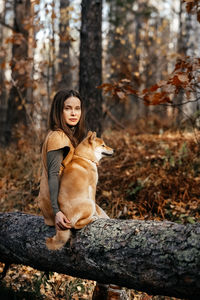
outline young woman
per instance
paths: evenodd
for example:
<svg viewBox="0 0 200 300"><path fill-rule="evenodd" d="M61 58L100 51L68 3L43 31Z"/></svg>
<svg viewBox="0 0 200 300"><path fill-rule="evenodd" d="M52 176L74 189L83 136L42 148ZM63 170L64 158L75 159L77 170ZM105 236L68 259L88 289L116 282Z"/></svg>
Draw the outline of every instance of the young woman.
<svg viewBox="0 0 200 300"><path fill-rule="evenodd" d="M78 92L71 90L60 90L55 96L52 103L50 112L49 125L50 130L46 137L42 150L42 157L43 171L40 184L39 205L42 211L46 225L55 225L58 230L64 230L71 227L70 222L62 212L60 211L58 203L59 185L60 170L62 166L62 161L73 155L74 149L83 139L86 135L83 102ZM110 300L115 294L115 299L122 299L121 294L123 291L118 287L113 285L111 286L97 283L93 295L93 300L103 299Z"/></svg>
<svg viewBox="0 0 200 300"><path fill-rule="evenodd" d="M71 90L67 90L63 89L63 90L58 91L54 97L50 110L49 125L50 130L46 137L42 150L42 157L43 171L40 184L39 204L45 219L45 223L48 225L55 225L58 230L63 230L70 227L70 220L67 220L66 216L60 211L57 199L58 199L59 187L59 174L61 167L62 161L71 154L73 155L74 148L80 143L85 136L85 126L83 102L78 92Z"/></svg>

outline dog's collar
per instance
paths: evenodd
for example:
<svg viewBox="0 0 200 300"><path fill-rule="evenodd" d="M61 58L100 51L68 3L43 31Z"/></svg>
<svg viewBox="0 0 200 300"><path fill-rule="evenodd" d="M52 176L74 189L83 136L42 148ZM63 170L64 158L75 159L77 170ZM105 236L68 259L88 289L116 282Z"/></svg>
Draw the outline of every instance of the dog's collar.
<svg viewBox="0 0 200 300"><path fill-rule="evenodd" d="M99 165L98 161L92 160L76 154L75 153L73 157L75 157L75 156L80 158L88 162L92 162L93 163L97 166Z"/></svg>

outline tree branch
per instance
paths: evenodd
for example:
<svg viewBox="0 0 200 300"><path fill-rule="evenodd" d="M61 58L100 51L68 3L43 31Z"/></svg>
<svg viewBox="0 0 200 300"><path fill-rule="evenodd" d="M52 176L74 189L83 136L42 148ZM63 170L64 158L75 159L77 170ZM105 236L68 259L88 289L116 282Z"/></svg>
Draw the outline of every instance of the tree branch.
<svg viewBox="0 0 200 300"><path fill-rule="evenodd" d="M158 105L163 106L177 107L185 105L185 104L197 102L200 100L200 97L197 98L193 100L190 100L175 104L174 103L168 104L162 103Z"/></svg>
<svg viewBox="0 0 200 300"><path fill-rule="evenodd" d="M15 31L14 27L10 26L12 25L6 24L1 18L0 20L0 24L9 29L13 31Z"/></svg>
<svg viewBox="0 0 200 300"><path fill-rule="evenodd" d="M0 213L0 259L2 262L29 265L37 269L45 271L53 271L66 274L77 277L94 280L104 283L111 283L157 295L166 295L181 298L196 299L200 299L200 223L194 224L182 225L170 222L164 222L133 220L128 220L100 219L78 231L73 231L73 237L69 243L59 251L51 251L46 248L45 242L45 238L54 235L55 231L54 227L50 227L45 225L42 217L20 213Z"/></svg>

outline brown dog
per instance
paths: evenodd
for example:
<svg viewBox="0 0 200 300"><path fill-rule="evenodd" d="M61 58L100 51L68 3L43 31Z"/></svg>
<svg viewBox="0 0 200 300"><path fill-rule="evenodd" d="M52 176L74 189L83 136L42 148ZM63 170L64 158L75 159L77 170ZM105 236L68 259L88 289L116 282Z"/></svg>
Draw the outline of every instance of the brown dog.
<svg viewBox="0 0 200 300"><path fill-rule="evenodd" d="M96 132L89 132L87 136L78 146L75 150L72 160L66 166L63 171L61 179L58 201L60 209L71 222L72 228L79 229L99 218L108 218L105 212L95 203L96 187L98 179L97 165L100 159L105 156L111 156L113 153L113 149L106 146L103 140L96 137ZM57 230L56 235L46 240L46 244L49 249L54 250L61 248L67 242L70 237L71 231L70 230Z"/></svg>

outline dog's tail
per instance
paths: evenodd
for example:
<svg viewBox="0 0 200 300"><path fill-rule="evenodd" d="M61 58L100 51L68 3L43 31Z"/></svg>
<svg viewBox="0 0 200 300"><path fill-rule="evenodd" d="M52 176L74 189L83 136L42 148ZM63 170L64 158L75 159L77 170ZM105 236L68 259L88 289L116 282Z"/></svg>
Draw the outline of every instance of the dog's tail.
<svg viewBox="0 0 200 300"><path fill-rule="evenodd" d="M46 245L49 250L57 250L63 247L67 242L70 238L71 234L71 230L69 229L63 231L61 230L57 231L55 236L51 237L46 239Z"/></svg>

